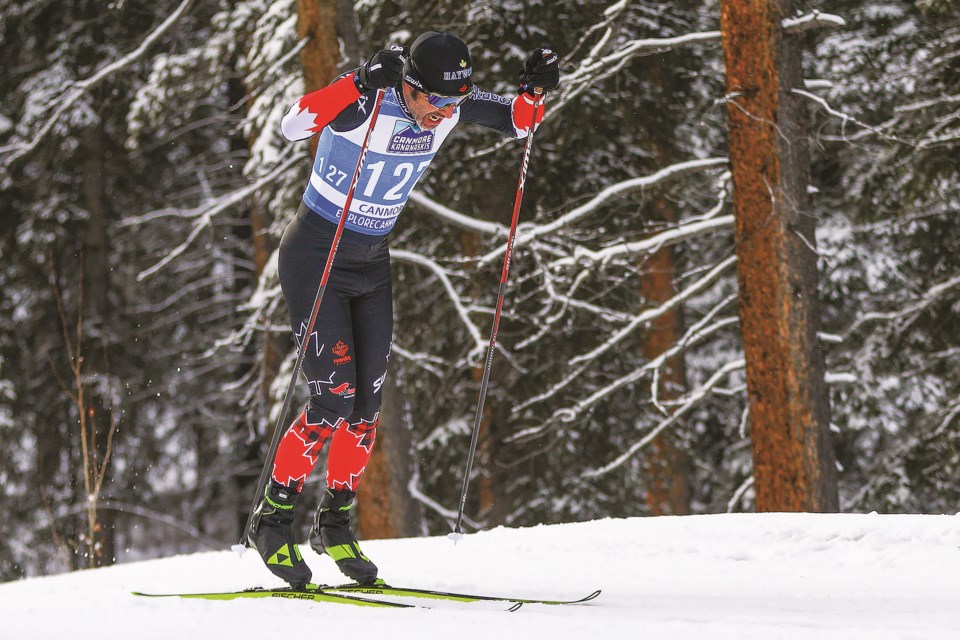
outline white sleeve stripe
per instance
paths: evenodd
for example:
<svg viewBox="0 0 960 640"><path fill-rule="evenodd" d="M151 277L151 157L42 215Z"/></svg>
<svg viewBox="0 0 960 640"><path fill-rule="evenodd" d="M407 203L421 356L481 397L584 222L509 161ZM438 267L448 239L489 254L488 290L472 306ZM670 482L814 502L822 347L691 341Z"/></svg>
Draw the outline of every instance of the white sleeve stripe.
<svg viewBox="0 0 960 640"><path fill-rule="evenodd" d="M285 138L291 141L303 140L312 136L314 132L312 130L315 126L315 116L308 109L301 109L299 99L288 111L281 120L281 131Z"/></svg>

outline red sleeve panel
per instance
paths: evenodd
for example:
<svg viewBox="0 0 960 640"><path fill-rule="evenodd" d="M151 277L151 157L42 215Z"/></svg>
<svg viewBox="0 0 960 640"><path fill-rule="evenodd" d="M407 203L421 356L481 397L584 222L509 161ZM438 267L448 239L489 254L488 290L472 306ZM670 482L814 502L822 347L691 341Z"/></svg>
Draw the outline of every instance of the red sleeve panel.
<svg viewBox="0 0 960 640"><path fill-rule="evenodd" d="M524 92L513 99L512 106L512 116L513 124L517 132L518 137L526 137L534 114L534 99ZM545 114L545 104L544 102L538 110L535 128L539 126Z"/></svg>
<svg viewBox="0 0 960 640"><path fill-rule="evenodd" d="M305 95L294 104L283 118L281 124L282 133L288 140L295 141L305 139L320 131L336 117L345 108L359 99L361 94L356 87L353 73L349 73L323 88Z"/></svg>

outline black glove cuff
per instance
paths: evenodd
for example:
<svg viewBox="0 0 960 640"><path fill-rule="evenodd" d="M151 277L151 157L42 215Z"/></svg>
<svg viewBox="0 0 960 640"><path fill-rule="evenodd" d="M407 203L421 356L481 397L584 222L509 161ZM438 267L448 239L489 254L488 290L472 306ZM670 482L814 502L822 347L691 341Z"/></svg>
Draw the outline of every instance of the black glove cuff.
<svg viewBox="0 0 960 640"><path fill-rule="evenodd" d="M354 83L359 93L363 94L370 90L365 84L362 77L364 74L364 67L359 67L354 73Z"/></svg>

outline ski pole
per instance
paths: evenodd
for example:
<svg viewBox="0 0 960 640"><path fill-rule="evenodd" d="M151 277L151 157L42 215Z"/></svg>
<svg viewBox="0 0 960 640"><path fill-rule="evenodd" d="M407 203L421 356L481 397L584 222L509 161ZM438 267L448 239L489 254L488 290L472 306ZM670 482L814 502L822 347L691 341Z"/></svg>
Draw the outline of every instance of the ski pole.
<svg viewBox="0 0 960 640"><path fill-rule="evenodd" d="M532 121L526 140L510 228L500 281L498 297L480 389L480 395L475 417L462 488L458 514L454 532L455 537L463 533L461 527L478 440L484 404L490 377L508 276L513 252L519 215L534 138L534 129L536 125L538 112L544 100L542 88L535 88L536 97L534 105Z"/></svg>
<svg viewBox="0 0 960 640"><path fill-rule="evenodd" d="M249 547L249 531L253 522L255 511L262 496L270 473L270 467L276 454L284 429L309 342L315 324L345 223L354 195L367 151L370 137L377 120L384 92L381 88L377 93L371 116L371 120L364 138L359 157L340 216L335 234L327 258L321 280L303 338L299 347L298 357L285 394L283 406L273 434L270 447L260 475L257 488L239 544L243 548Z"/></svg>

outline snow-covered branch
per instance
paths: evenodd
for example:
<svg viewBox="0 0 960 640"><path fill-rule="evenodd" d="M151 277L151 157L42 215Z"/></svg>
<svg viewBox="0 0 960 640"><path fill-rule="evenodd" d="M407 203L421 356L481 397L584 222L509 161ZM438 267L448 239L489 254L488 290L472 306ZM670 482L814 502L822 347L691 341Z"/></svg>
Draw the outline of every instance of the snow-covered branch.
<svg viewBox="0 0 960 640"><path fill-rule="evenodd" d="M842 17L835 15L814 10L812 13L797 17L782 20L782 27L784 32L790 34L795 34L818 28L838 28L846 26L846 22Z"/></svg>
<svg viewBox="0 0 960 640"><path fill-rule="evenodd" d="M183 254L204 229L208 228L216 216L226 209L240 202L263 187L276 181L276 179L296 163L304 161L302 154L295 151L295 147L290 147L289 157L268 173L251 183L219 198L212 206L203 209L198 212L191 212L181 215L196 218L191 231L187 238L156 264L138 274L137 280L142 281L150 277L165 267ZM124 222L123 226L135 226L142 222L142 218L135 218ZM171 215L175 210L164 210Z"/></svg>
<svg viewBox="0 0 960 640"><path fill-rule="evenodd" d="M687 175L726 165L728 158L711 158L707 159L687 161L667 166L651 175L626 180L605 188L588 201L547 224L526 226L517 232L516 245L520 246L540 237L552 234L583 219L598 210L600 206L616 196L636 190L646 189ZM481 258L480 265L486 265L492 263L506 251L506 243Z"/></svg>
<svg viewBox="0 0 960 640"><path fill-rule="evenodd" d="M889 312L871 312L859 317L845 333L845 338L856 332L865 324L872 322L899 322L909 318L908 325L918 315L931 305L943 298L946 293L960 285L960 275L933 286L916 301L898 310Z"/></svg>
<svg viewBox="0 0 960 640"><path fill-rule="evenodd" d="M439 368L447 364L443 359L431 354L413 352L394 341L391 347L391 352L394 353L408 361L412 364L425 370L440 378L444 376L444 372Z"/></svg>
<svg viewBox="0 0 960 640"><path fill-rule="evenodd" d="M642 240L617 244L603 249L594 251L578 245L574 255L553 262L551 266L556 268L589 262L596 263L605 263L614 258L624 255L651 254L656 252L667 246L671 246L692 238L701 236L714 231L731 229L735 220L731 214L723 217L697 221L665 230Z"/></svg>
<svg viewBox="0 0 960 640"><path fill-rule="evenodd" d="M662 421L645 436L608 464L598 469L588 470L581 475L585 478L595 478L605 475L619 467L652 441L666 429L677 421L692 409L701 400L714 391L721 381L731 374L745 368L745 359L739 359L728 363L713 374L709 380L702 386L683 398L678 409L668 417Z"/></svg>
<svg viewBox="0 0 960 640"><path fill-rule="evenodd" d="M447 273L440 265L420 254L405 250L397 249L390 249L391 260L413 264L426 268L434 274L443 286L453 304L457 314L468 331L475 344L473 352L483 352L487 345L487 341L482 337L478 328L471 320L467 309L453 285Z"/></svg>
<svg viewBox="0 0 960 640"><path fill-rule="evenodd" d="M586 262L597 263L605 263L622 255L652 254L665 247L711 232L732 227L733 223L733 216L716 217L726 207L731 175L729 171L725 171L718 179L718 192L716 205L703 215L691 219L676 226L639 241L615 244L598 251L579 246L574 250L574 255L565 257L552 263L552 268L558 268L582 264Z"/></svg>
<svg viewBox="0 0 960 640"><path fill-rule="evenodd" d="M707 31L666 38L646 38L629 41L618 50L601 57L587 59L571 72L565 75L565 81L570 87L580 82L593 80L606 69L621 66L633 58L642 55L663 52L677 47L708 42L719 42L721 35L721 31Z"/></svg>
<svg viewBox="0 0 960 640"><path fill-rule="evenodd" d="M411 477L407 487L409 494L412 498L431 510L445 518L452 527L457 519L458 515L462 515L463 521L469 526L475 530L479 530L483 528L481 524L468 517L466 514L460 514L456 511L447 508L428 496L420 490L419 483L419 476L416 474Z"/></svg>
<svg viewBox="0 0 960 640"><path fill-rule="evenodd" d="M121 58L107 65L88 78L70 85L67 91L56 101L57 105L55 110L37 132L31 136L30 141L0 148L0 153L12 151L12 155L4 163L10 166L37 147L81 96L115 73L124 69L144 55L154 43L159 40L189 9L195 0L183 0L174 12L143 40L139 47Z"/></svg>
<svg viewBox="0 0 960 640"><path fill-rule="evenodd" d="M572 358L569 364L574 366L599 357L621 342L640 327L645 326L654 320L677 308L685 301L705 290L711 284L736 263L736 256L732 255L715 266L702 277L660 305L646 310L639 314L627 325L613 334L604 342L589 352Z"/></svg>
<svg viewBox="0 0 960 640"><path fill-rule="evenodd" d="M535 333L516 344L515 348L519 350L526 348L547 336L564 317L569 309L576 309L590 314L596 317L598 321L606 323L617 322L630 322L631 315L614 309L576 298L572 295L587 272L582 272L570 285L566 294L557 290L557 278L543 264L538 252L534 251L533 255L538 265L537 273L542 279L543 286L542 291L546 295L546 299L557 306L555 310L546 316Z"/></svg>
<svg viewBox="0 0 960 640"><path fill-rule="evenodd" d="M735 491L727 504L727 513L732 513L736 507L736 505L740 503L744 494L754 486L754 476L750 474Z"/></svg>
<svg viewBox="0 0 960 640"><path fill-rule="evenodd" d="M454 210L439 203L415 189L410 196L411 201L423 207L426 211L447 223L466 230L497 236L506 236L509 230L499 224L476 219Z"/></svg>
<svg viewBox="0 0 960 640"><path fill-rule="evenodd" d="M825 373L825 381L827 385L834 386L854 384L860 381L856 374L848 372L828 372Z"/></svg>
<svg viewBox="0 0 960 640"><path fill-rule="evenodd" d="M669 349L642 366L619 378L569 407L557 409L548 424L556 420L571 422L595 405L619 391L635 384L652 371L656 371L670 359L678 355L686 348L739 323L739 318L735 316L726 317L714 322L713 315L728 303L724 300L707 316L688 330L682 338ZM554 388L542 396L538 396L537 400L553 395L558 389ZM532 404L535 399L531 399L516 408L514 412ZM544 427L526 431L523 435L528 436L543 430ZM564 381L569 384L570 379Z"/></svg>
<svg viewBox="0 0 960 640"><path fill-rule="evenodd" d="M660 53L683 46L698 44L719 42L721 35L720 31L697 32L668 38L641 38L623 43L615 51L605 54L601 53L618 32L613 23L626 7L623 2L617 2L605 11L606 20L584 36L583 42L599 28L605 28L604 34L572 71L564 72L563 87L556 98L551 98L551 104L545 115L544 121L550 120L567 104L591 87L605 79L617 74L633 59L640 56ZM498 150L510 143L507 139L471 155L472 159Z"/></svg>
<svg viewBox="0 0 960 640"><path fill-rule="evenodd" d="M905 144L911 144L908 142L897 138L886 133L881 129L863 122L850 115L836 110L823 98L807 91L794 88L791 92L814 101L822 107L825 112L834 117L839 118L844 125L848 122L852 123L883 138L888 140Z"/></svg>
<svg viewBox="0 0 960 640"><path fill-rule="evenodd" d="M926 109L943 104L953 104L960 103L960 94L956 94L945 96L939 96L935 98L920 101L905 105L902 105L894 108L894 113L908 113Z"/></svg>
<svg viewBox="0 0 960 640"><path fill-rule="evenodd" d="M514 414L534 404L551 398L580 377L594 359L607 351L638 327L648 323L677 307L682 301L698 293L717 277L729 265L735 263L735 255L711 270L706 276L658 307L647 310L635 318L606 342L589 353L576 357L570 361L570 365L577 367L559 382L542 393L528 399L513 409ZM732 299L727 297L700 321L694 324L674 346L659 357L577 403L575 407L558 410L556 415L565 420L570 420L581 412L614 391L634 383L647 373L678 353L692 343L726 326L727 322L711 324L713 316Z"/></svg>

